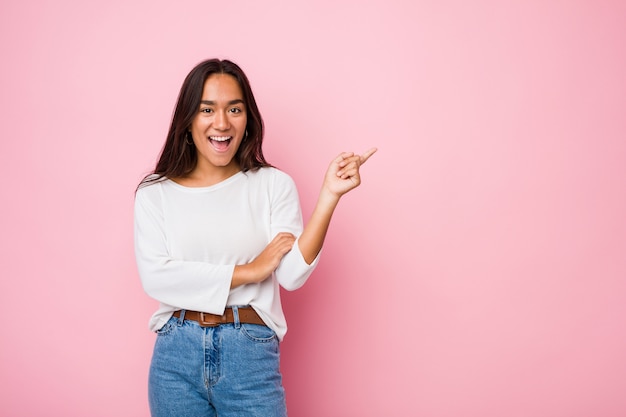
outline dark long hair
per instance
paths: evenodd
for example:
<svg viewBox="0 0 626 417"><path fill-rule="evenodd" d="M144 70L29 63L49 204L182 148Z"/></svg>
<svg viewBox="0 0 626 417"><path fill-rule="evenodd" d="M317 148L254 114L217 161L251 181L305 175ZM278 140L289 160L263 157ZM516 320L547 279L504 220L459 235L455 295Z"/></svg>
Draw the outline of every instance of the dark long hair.
<svg viewBox="0 0 626 417"><path fill-rule="evenodd" d="M262 150L262 145L264 134L264 126L262 118L253 95L249 81L240 67L229 60L209 59L198 64L186 77L181 88L167 137L155 169L141 181L138 188L151 183L167 178L178 178L187 175L195 168L197 161L196 147L185 140L190 126L199 109L205 81L213 74L229 74L236 79L242 91L247 113L246 138L242 141L236 154L235 158L243 171L253 170L270 165L265 159Z"/></svg>

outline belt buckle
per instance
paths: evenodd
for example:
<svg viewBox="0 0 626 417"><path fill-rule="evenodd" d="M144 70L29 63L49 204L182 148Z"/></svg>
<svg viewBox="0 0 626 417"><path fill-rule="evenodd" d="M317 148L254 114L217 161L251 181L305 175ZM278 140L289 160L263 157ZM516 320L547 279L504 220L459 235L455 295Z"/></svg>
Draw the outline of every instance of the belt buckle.
<svg viewBox="0 0 626 417"><path fill-rule="evenodd" d="M200 311L199 316L199 322L202 327L216 327L218 326L222 323L216 319L206 320L205 319L205 313ZM211 314L210 316L215 316Z"/></svg>

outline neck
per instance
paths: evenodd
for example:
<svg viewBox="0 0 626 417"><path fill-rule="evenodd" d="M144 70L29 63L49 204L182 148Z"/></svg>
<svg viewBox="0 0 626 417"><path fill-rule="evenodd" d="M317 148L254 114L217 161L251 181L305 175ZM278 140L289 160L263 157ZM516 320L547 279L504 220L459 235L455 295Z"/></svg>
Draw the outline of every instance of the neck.
<svg viewBox="0 0 626 417"><path fill-rule="evenodd" d="M208 166L202 166L199 164L193 169L191 173L183 177L175 179L176 182L182 185L193 187L204 187L214 185L223 181L238 173L241 169L238 163L233 160L231 163L224 167Z"/></svg>

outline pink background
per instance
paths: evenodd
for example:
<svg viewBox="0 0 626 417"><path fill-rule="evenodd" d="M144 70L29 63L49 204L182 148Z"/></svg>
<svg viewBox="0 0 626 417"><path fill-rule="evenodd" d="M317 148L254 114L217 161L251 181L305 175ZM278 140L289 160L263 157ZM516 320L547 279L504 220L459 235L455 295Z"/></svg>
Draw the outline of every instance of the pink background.
<svg viewBox="0 0 626 417"><path fill-rule="evenodd" d="M380 149L363 169L364 186L345 198L334 219L321 265L304 289L283 296L290 329L281 349L290 416L557 417L626 416L626 3L619 1L294 1L103 1L4 1L0 7L0 94L2 199L0 225L2 341L0 345L0 416L147 416L146 381L154 335L147 330L147 320L157 304L143 293L135 268L132 241L133 188L152 167L163 142L178 90L186 73L201 59L216 57L235 59L249 75L267 126L266 152L271 162L291 174L299 185L304 213L310 214L327 162L342 150Z"/></svg>

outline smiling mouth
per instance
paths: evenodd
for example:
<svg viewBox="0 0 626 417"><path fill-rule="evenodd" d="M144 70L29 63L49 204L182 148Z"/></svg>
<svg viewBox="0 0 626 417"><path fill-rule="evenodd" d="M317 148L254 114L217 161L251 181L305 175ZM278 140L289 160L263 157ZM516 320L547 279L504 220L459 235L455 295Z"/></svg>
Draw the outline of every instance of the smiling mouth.
<svg viewBox="0 0 626 417"><path fill-rule="evenodd" d="M210 135L209 140L211 144L215 149L219 151L223 151L227 149L232 139L232 136L211 136Z"/></svg>

